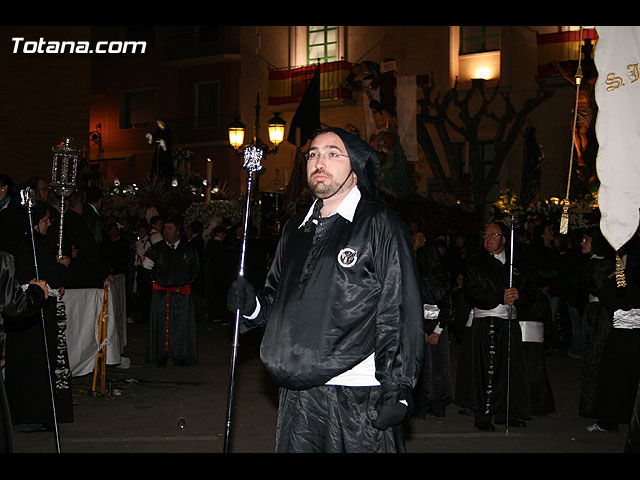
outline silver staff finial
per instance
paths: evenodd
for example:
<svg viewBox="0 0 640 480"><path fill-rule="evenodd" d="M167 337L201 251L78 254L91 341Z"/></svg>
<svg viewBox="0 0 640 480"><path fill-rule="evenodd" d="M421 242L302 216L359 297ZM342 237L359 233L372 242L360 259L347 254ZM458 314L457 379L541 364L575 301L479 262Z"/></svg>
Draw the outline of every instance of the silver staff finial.
<svg viewBox="0 0 640 480"><path fill-rule="evenodd" d="M243 168L251 174L262 169L261 160L264 153L262 149L254 145L251 146L244 149L244 161Z"/></svg>
<svg viewBox="0 0 640 480"><path fill-rule="evenodd" d="M32 208L35 204L35 197L34 190L30 187L26 187L20 191L21 202L23 206L25 206L29 208Z"/></svg>

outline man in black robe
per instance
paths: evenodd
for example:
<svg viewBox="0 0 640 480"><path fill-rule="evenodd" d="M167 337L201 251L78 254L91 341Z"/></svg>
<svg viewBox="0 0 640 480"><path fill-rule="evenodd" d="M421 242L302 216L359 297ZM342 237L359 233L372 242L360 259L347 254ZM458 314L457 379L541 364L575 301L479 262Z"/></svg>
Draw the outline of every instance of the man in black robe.
<svg viewBox="0 0 640 480"><path fill-rule="evenodd" d="M166 366L170 358L174 365L183 366L197 364L198 360L196 337L196 318L195 307L191 294L191 285L196 278L199 271L199 258L195 249L188 241L180 239L180 220L174 219L164 223L164 241L153 244L146 250L143 266L151 271L153 283L146 361L161 366Z"/></svg>
<svg viewBox="0 0 640 480"><path fill-rule="evenodd" d="M453 308L449 285L449 279L441 258L445 246L439 241L428 241L425 245L417 249L416 254L421 281L424 320L425 338L424 358L421 375L416 388L414 417L424 418L426 414L433 415L437 417L444 417L447 405L452 402L450 378L450 363L449 330L453 322Z"/></svg>
<svg viewBox="0 0 640 480"><path fill-rule="evenodd" d="M202 321L205 316L204 300L205 296L205 244L203 236L203 226L201 222L197 221L193 221L190 225L185 226L185 231L188 241L193 247L198 255L199 261L199 269L198 274L192 285L192 294L194 303L196 310L196 315L197 321Z"/></svg>
<svg viewBox="0 0 640 480"><path fill-rule="evenodd" d="M101 246L103 239L103 227L100 210L102 206L103 198L102 192L100 188L96 186L91 186L86 189L85 196L85 202L83 206L82 217L92 233L98 246Z"/></svg>
<svg viewBox="0 0 640 480"><path fill-rule="evenodd" d="M307 182L316 199L310 209L288 221L285 226L263 289L256 296L253 287L241 276L229 289L228 306L231 311L240 310L244 319L241 331L266 323L260 351L263 364L281 387L276 434L276 452L404 452L401 423L411 411L412 393L419 375L424 342L420 286L409 228L393 212L372 199L377 191L379 160L375 151L361 139L341 129L330 128L320 132L312 141L307 157Z"/></svg>
<svg viewBox="0 0 640 480"><path fill-rule="evenodd" d="M19 425L20 432L33 432L53 430L54 422L67 423L74 421L71 382L71 372L67 350L66 333L66 314L62 298L64 289L69 283L69 258L58 258L57 251L53 251L46 235L50 227L50 205L37 201L31 215L33 239L29 233L24 237L22 246L15 253L15 277L23 286L38 275L53 289L57 290L57 294L50 294L40 313L17 320L5 318L6 346L5 386L14 424ZM45 352L44 337L48 355L34 355L37 351ZM51 403L52 395L55 402L55 419Z"/></svg>
<svg viewBox="0 0 640 480"><path fill-rule="evenodd" d="M230 256L229 251L225 244L226 228L222 225L217 225L213 231L213 235L206 247L206 278L207 310L209 321L220 322L227 324L231 322L232 316L226 307L226 293L234 277L232 273L231 263L235 257Z"/></svg>
<svg viewBox="0 0 640 480"><path fill-rule="evenodd" d="M4 352L4 317L13 318L17 321L22 318L28 317L37 314L43 303L48 297L48 289L44 280L36 281L32 280L25 291L15 277L15 264L13 256L4 251L0 251L0 352ZM0 375L0 453L11 453L13 449L13 440L11 416L4 385L3 377Z"/></svg>
<svg viewBox="0 0 640 480"><path fill-rule="evenodd" d="M2 233L0 236L0 250L13 254L21 244L24 236L25 230L24 225L28 223L26 209L21 205L19 193L14 188L12 178L0 172L0 226Z"/></svg>
<svg viewBox="0 0 640 480"><path fill-rule="evenodd" d="M490 224L485 226L483 237L483 249L467 263L464 279L464 290L466 299L473 308L472 341L472 390L470 394L470 407L473 411L476 428L483 431L495 431L493 420L498 424L506 424L508 415L509 427L526 427L523 418L529 418L530 398L522 348L522 335L516 312L524 312L535 298L535 285L529 281L524 268L517 261L519 257L514 255L513 283L510 288L510 253L507 243L508 233L502 224Z"/></svg>
<svg viewBox="0 0 640 480"><path fill-rule="evenodd" d="M67 232L69 240L73 246L73 250L70 268L72 273L69 288L103 288L106 280L112 280L110 266L103 260L100 250L92 233L82 217L84 205L84 192L76 192L68 199L68 209L65 213L63 231Z"/></svg>

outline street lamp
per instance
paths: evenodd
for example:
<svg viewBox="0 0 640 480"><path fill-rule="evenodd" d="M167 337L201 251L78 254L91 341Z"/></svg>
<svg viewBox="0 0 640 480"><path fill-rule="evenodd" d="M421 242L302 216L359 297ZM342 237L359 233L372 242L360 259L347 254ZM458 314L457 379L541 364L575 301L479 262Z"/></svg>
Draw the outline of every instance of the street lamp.
<svg viewBox="0 0 640 480"><path fill-rule="evenodd" d="M228 126L229 142L237 152L243 150L247 147L252 146L263 150L264 154L276 154L278 146L284 139L284 135L286 123L280 116L280 112L274 112L274 117L268 121L268 130L269 140L275 147L271 148L267 145L258 137L260 109L260 99L258 94L255 109L256 113L254 138L251 144L245 146L244 141L245 127L238 117L235 117L233 122Z"/></svg>
<svg viewBox="0 0 640 480"><path fill-rule="evenodd" d="M285 127L286 123L280 116L280 112L274 112L274 116L268 123L269 140L277 147L284 139Z"/></svg>
<svg viewBox="0 0 640 480"><path fill-rule="evenodd" d="M241 122L239 117L236 116L233 122L228 126L229 141L235 150L239 150L242 146L244 142L245 125Z"/></svg>

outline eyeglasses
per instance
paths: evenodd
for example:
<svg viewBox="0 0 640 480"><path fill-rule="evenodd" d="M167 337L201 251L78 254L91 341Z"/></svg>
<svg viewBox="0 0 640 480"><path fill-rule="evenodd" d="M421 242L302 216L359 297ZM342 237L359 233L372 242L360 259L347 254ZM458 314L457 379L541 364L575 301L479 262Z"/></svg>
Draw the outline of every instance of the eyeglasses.
<svg viewBox="0 0 640 480"><path fill-rule="evenodd" d="M315 152L308 152L304 154L304 155L307 161L312 160L318 160L318 159L323 157L326 159L335 159L342 156L347 157L348 157L348 155L334 152L323 153Z"/></svg>
<svg viewBox="0 0 640 480"><path fill-rule="evenodd" d="M495 233L487 234L485 233L480 236L484 239L486 239L490 238L497 239L498 237L502 237L503 235L499 233Z"/></svg>

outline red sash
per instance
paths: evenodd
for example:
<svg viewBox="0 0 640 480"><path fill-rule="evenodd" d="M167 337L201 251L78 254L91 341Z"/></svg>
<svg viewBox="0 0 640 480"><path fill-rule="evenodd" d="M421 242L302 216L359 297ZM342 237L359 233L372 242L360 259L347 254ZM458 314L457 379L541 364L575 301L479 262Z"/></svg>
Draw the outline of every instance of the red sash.
<svg viewBox="0 0 640 480"><path fill-rule="evenodd" d="M165 341L164 350L165 354L168 354L169 341L170 319L170 292L189 295L191 293L189 284L180 286L172 287L167 287L159 285L153 282L153 291L165 291L165 303L166 307L165 328Z"/></svg>
<svg viewBox="0 0 640 480"><path fill-rule="evenodd" d="M189 294L191 293L189 284L180 286L172 287L167 287L159 285L154 282L153 285L153 290L156 291L165 291L178 293L183 294Z"/></svg>

